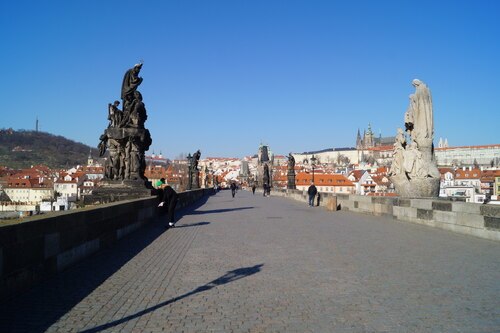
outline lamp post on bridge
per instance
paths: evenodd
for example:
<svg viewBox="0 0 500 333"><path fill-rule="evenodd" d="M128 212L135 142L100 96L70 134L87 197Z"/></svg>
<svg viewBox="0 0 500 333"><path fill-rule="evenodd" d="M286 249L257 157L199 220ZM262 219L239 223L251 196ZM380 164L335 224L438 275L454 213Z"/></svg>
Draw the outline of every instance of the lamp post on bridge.
<svg viewBox="0 0 500 333"><path fill-rule="evenodd" d="M311 164L312 168L312 182L314 182L314 174L315 166L316 166L315 164L317 160L317 159L314 155L314 153L310 159Z"/></svg>
<svg viewBox="0 0 500 333"><path fill-rule="evenodd" d="M192 180L193 174L192 170L193 166L193 156L189 153L187 157L188 163L188 179L187 190L191 190L192 188Z"/></svg>

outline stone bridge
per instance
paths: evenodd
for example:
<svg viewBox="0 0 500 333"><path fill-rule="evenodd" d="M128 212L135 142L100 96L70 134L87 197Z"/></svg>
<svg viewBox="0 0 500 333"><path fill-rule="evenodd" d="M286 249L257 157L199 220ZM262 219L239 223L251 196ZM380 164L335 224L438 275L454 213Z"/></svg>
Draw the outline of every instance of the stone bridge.
<svg viewBox="0 0 500 333"><path fill-rule="evenodd" d="M229 191L221 191L179 211L177 228L166 230L165 221L158 218L124 237L111 246L99 251L15 297L2 300L0 307L0 332L307 332L500 332L500 243L418 224L396 222L392 217L380 217L345 211L330 212L321 207L308 207L306 203L276 196L266 197L240 190L233 199Z"/></svg>

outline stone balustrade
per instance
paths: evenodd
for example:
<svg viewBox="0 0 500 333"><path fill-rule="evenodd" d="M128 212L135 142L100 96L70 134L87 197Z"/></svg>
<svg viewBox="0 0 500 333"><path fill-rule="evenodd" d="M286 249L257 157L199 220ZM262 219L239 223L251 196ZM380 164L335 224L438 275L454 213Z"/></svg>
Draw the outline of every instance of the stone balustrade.
<svg viewBox="0 0 500 333"><path fill-rule="evenodd" d="M320 205L333 210L339 209L368 214L391 216L396 220L416 223L491 240L500 241L500 205L469 203L436 198L408 198L354 195L350 194L337 194L321 193ZM307 203L307 192L297 190L273 190L271 194L287 197ZM330 208L333 202L335 209Z"/></svg>

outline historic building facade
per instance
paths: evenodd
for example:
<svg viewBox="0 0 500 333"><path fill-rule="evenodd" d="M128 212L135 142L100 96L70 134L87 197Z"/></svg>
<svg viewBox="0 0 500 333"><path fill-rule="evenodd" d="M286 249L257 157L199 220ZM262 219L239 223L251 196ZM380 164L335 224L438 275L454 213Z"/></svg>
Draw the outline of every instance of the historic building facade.
<svg viewBox="0 0 500 333"><path fill-rule="evenodd" d="M496 144L492 145L468 146L435 148L435 156L439 166L471 166L475 164L480 166L495 167L500 166L500 144Z"/></svg>
<svg viewBox="0 0 500 333"><path fill-rule="evenodd" d="M360 135L360 130L358 129L356 140L356 149L360 150L364 150L369 149L374 147L387 146L392 146L395 141L395 137L382 137L380 133L379 137L375 137L375 136L371 128L371 124L368 124L368 129L363 131L363 136Z"/></svg>

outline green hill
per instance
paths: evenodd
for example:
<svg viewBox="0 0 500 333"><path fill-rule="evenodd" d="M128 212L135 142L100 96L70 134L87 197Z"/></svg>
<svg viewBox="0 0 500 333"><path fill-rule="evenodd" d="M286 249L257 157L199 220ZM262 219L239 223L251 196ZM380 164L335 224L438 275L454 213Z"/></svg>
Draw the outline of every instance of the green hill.
<svg viewBox="0 0 500 333"><path fill-rule="evenodd" d="M11 129L0 129L0 165L17 169L20 168L28 168L33 165L41 164L49 166L51 168L64 168L85 164L91 147L65 138L61 136L57 136L49 133L23 130L15 131Z"/></svg>

